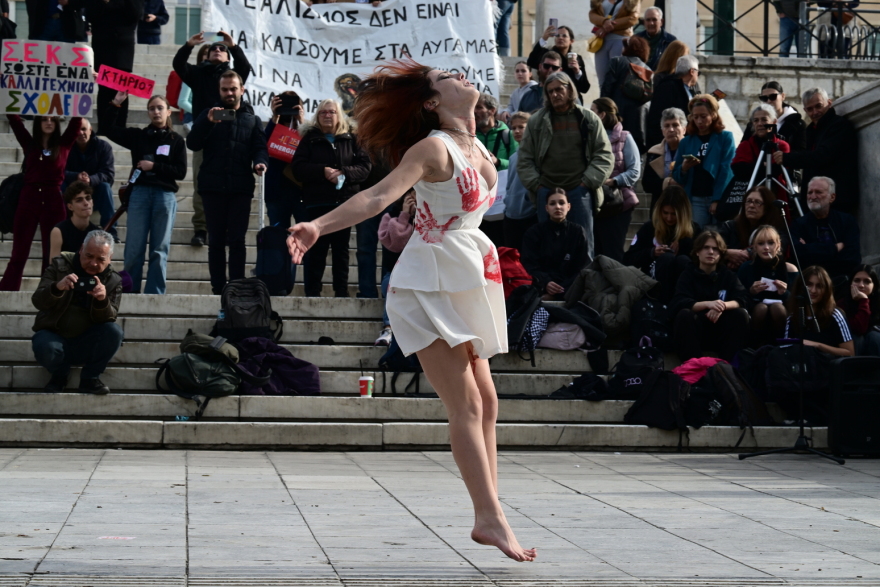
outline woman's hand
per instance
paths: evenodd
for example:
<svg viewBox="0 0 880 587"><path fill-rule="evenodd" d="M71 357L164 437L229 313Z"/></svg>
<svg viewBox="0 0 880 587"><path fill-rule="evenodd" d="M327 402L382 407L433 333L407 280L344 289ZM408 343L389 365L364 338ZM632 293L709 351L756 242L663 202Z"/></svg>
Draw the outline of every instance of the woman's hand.
<svg viewBox="0 0 880 587"><path fill-rule="evenodd" d="M579 64L576 57L568 59L568 65L576 77L580 73L580 69Z"/></svg>
<svg viewBox="0 0 880 587"><path fill-rule="evenodd" d="M701 160L695 158L684 157L682 164L682 172L688 172L692 168L696 166L701 164Z"/></svg>
<svg viewBox="0 0 880 587"><path fill-rule="evenodd" d="M749 291L751 295L757 295L761 292L767 290L769 286L765 282L761 281L755 281L750 288Z"/></svg>
<svg viewBox="0 0 880 587"><path fill-rule="evenodd" d="M270 108L274 117L278 116L277 110L281 105L281 99L279 95L275 95L271 101Z"/></svg>
<svg viewBox="0 0 880 587"><path fill-rule="evenodd" d="M734 269L739 267L745 262L749 260L749 254L747 250L739 249L728 249L726 256L726 262L729 268Z"/></svg>
<svg viewBox="0 0 880 587"><path fill-rule="evenodd" d="M152 14L146 14L145 17L145 22L147 22L148 23L153 21L156 20L156 16Z"/></svg>
<svg viewBox="0 0 880 587"><path fill-rule="evenodd" d="M677 241L673 241L669 246L669 248L673 253L677 255L679 251L679 242Z"/></svg>
<svg viewBox="0 0 880 587"><path fill-rule="evenodd" d="M545 289L549 294L556 295L564 293L565 289L557 283L551 281L546 285Z"/></svg>
<svg viewBox="0 0 880 587"><path fill-rule="evenodd" d="M610 19L606 19L603 23L602 25L602 29L604 30L606 34L611 32L614 28L614 21Z"/></svg>
<svg viewBox="0 0 880 587"><path fill-rule="evenodd" d="M709 209L709 213L714 216L717 210L718 205L718 201L715 201L710 204Z"/></svg>
<svg viewBox="0 0 880 587"><path fill-rule="evenodd" d="M858 288L853 284L851 287L851 295L854 300L863 299L868 299L868 295L858 290Z"/></svg>
<svg viewBox="0 0 880 587"><path fill-rule="evenodd" d="M603 185L607 185L613 187L616 185L616 182L614 178L609 178L603 182Z"/></svg>
<svg viewBox="0 0 880 587"><path fill-rule="evenodd" d="M787 290L787 283L781 280L774 280L773 282L775 285L777 289L777 293L780 295L784 294Z"/></svg>
<svg viewBox="0 0 880 587"><path fill-rule="evenodd" d="M154 161L142 160L137 163L137 168L146 171L151 171L154 166Z"/></svg>
<svg viewBox="0 0 880 587"><path fill-rule="evenodd" d="M217 32L219 33L218 34L223 37L224 41L223 41L227 46L227 47L231 48L235 46L235 44L231 36L227 33L221 30Z"/></svg>
<svg viewBox="0 0 880 587"><path fill-rule="evenodd" d="M122 91L118 91L112 102L116 106L120 106L128 97L128 92Z"/></svg>
<svg viewBox="0 0 880 587"><path fill-rule="evenodd" d="M653 254L656 259L661 256L667 252L670 252L670 247L666 245L657 245L654 249Z"/></svg>
<svg viewBox="0 0 880 587"><path fill-rule="evenodd" d="M405 197L403 205L402 211L406 213L411 217L414 215L417 207L417 202L415 194L410 194Z"/></svg>
<svg viewBox="0 0 880 587"><path fill-rule="evenodd" d="M320 236L320 230L314 222L307 222L305 223L299 223L288 229L289 233L287 240L288 249L293 263L300 264L306 252L313 246Z"/></svg>
<svg viewBox="0 0 880 587"><path fill-rule="evenodd" d="M556 31L556 27L550 26L548 26L542 35L542 39L545 41L549 40L550 36L555 36Z"/></svg>
<svg viewBox="0 0 880 587"><path fill-rule="evenodd" d="M324 168L325 177L328 181L332 183L336 183L338 177L342 174L341 170L334 169L329 167Z"/></svg>

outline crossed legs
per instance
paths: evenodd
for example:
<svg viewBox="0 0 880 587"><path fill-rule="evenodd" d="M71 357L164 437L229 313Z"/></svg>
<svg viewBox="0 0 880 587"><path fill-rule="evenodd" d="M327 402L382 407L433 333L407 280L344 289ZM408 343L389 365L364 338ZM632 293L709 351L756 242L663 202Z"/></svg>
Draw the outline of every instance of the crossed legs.
<svg viewBox="0 0 880 587"><path fill-rule="evenodd" d="M452 348L444 341L439 339L417 353L425 374L443 402L448 414L452 453L473 503L475 511L475 523L471 538L478 543L497 547L509 557L519 562L535 560L537 554L534 549L525 549L520 546L505 517L498 498L496 437L495 429L498 407L498 401L487 360L475 357L470 342Z"/></svg>

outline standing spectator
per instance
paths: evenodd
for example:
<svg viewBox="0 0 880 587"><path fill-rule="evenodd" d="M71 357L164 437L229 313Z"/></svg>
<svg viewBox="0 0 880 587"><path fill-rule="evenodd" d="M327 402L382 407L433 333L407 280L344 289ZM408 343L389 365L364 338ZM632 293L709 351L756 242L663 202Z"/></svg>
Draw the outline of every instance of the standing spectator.
<svg viewBox="0 0 880 587"><path fill-rule="evenodd" d="M753 233L759 227L763 225L769 225L776 229L780 235L786 232L785 224L779 209L775 206L776 198L772 191L764 186L757 186L748 193L744 199L739 212L733 219L725 221L718 229L728 246L725 258L728 267L733 270L737 269L753 255L750 244ZM789 245L786 238L781 247L782 255L786 258Z"/></svg>
<svg viewBox="0 0 880 587"><path fill-rule="evenodd" d="M700 232L700 227L692 221L691 207L685 191L680 186L674 185L664 189L651 213L651 220L644 223L632 240L629 248L624 255L624 264L638 267L646 274L658 281L662 288L662 301L667 303L671 300L681 273L689 266L694 237Z"/></svg>
<svg viewBox="0 0 880 587"><path fill-rule="evenodd" d="M846 314L849 328L854 339L856 356L880 356L880 280L875 270L870 265L859 265L856 270L850 283L849 295L840 297L838 305Z"/></svg>
<svg viewBox="0 0 880 587"><path fill-rule="evenodd" d="M137 44L157 45L161 44L161 27L167 24L169 20L169 15L167 11L163 0L144 0L144 14L138 25L137 34Z"/></svg>
<svg viewBox="0 0 880 587"><path fill-rule="evenodd" d="M508 174L504 200L505 204L504 216L504 239L506 247L514 248L521 251L523 236L528 229L537 223L537 214L533 199L519 177L518 167L519 150L511 155L509 162ZM518 144L522 144L530 114L525 112L516 112L510 119L511 130Z"/></svg>
<svg viewBox="0 0 880 587"><path fill-rule="evenodd" d="M377 261L377 249L379 245L379 228L381 223L382 213L360 222L356 226L358 287L357 298L375 299L379 297L379 290L376 283ZM389 173L388 166L383 163L372 165L366 179L361 182L360 186L361 190L369 189L383 180ZM383 253L382 265L385 265Z"/></svg>
<svg viewBox="0 0 880 587"><path fill-rule="evenodd" d="M34 116L32 134L27 131L19 115L7 115L12 130L24 153L24 183L15 215L13 227L13 246L9 261L0 283L0 291L19 291L25 264L28 258L36 227L40 227L42 250L42 271L49 265L50 234L53 227L66 218L65 208L60 189L63 180L67 157L76 139L82 119L78 117L71 118L63 135L60 131L60 121L58 117Z"/></svg>
<svg viewBox="0 0 880 587"><path fill-rule="evenodd" d="M62 0L51 2L36 0L26 0L25 4L28 17L28 38L34 40L73 43L83 41L87 39L82 7L79 3ZM2 12L4 18L8 18L9 7L8 0L3 0Z"/></svg>
<svg viewBox="0 0 880 587"><path fill-rule="evenodd" d="M798 58L804 57L806 47L802 48L798 33L800 28L799 23L800 16L799 11L800 0L776 0L773 3L776 8L779 19L779 35L780 43L779 56L785 58L790 57L790 50L793 43L795 44Z"/></svg>
<svg viewBox="0 0 880 587"><path fill-rule="evenodd" d="M807 184L816 176L826 176L831 178L837 187L838 197L835 203L835 209L851 214L857 213L859 200L859 139L852 122L836 113L826 92L821 88L813 88L804 92L802 97L805 111L812 121L806 130L806 150L786 153L777 152L773 156L774 162L795 169L803 170L802 185Z"/></svg>
<svg viewBox="0 0 880 587"><path fill-rule="evenodd" d="M171 121L172 112L166 98L158 95L150 98L147 105L150 124L144 128L115 126L113 113L108 113L107 137L131 151L132 168L142 170L134 184L129 201L127 233L124 254L124 269L132 278L132 292L140 293L145 253L149 239L149 264L144 294L164 294L166 290L166 268L177 205L175 194L179 190L177 182L185 177L187 169L184 139L173 131ZM128 93L118 92L112 104L119 106L127 99Z"/></svg>
<svg viewBox="0 0 880 587"><path fill-rule="evenodd" d="M610 98L599 98L592 103L591 109L600 119L608 137L614 158L614 163L610 177L603 184L620 190L623 200L623 206L620 211L609 216L603 215L600 222L594 223L594 247L596 256L604 255L622 264L624 255L624 241L632 218L633 208L639 203L633 187L639 179L641 168L641 162L638 148L631 134L623 130L616 104Z"/></svg>
<svg viewBox="0 0 880 587"><path fill-rule="evenodd" d="M643 188L652 195L651 208L653 210L662 191L671 185L678 185L672 178L672 170L680 141L684 138L687 121L685 113L677 108L669 108L663 111L661 118L661 126L663 134L663 140L658 144L653 146L647 151L646 162L642 179Z"/></svg>
<svg viewBox="0 0 880 587"><path fill-rule="evenodd" d="M82 118L81 127L76 139L75 147L69 153L65 170L65 177L62 190L75 181L84 181L92 187L92 200L100 215L101 226L106 226L115 212L112 188L115 177L115 162L112 148L109 143L97 137L92 131L91 125L88 119ZM116 223L107 231L118 240Z"/></svg>
<svg viewBox="0 0 880 587"><path fill-rule="evenodd" d="M511 93L508 107L497 116L504 122L509 124L514 113L521 111L520 104L523 95L533 86L537 86L538 82L532 79L531 69L525 61L520 61L515 64L514 74L519 87Z"/></svg>
<svg viewBox="0 0 880 587"><path fill-rule="evenodd" d="M548 26L530 54L527 61L528 66L537 69L543 61L545 56L549 51L553 51L560 56L561 70L571 78L577 91L576 98L580 104L581 100L580 94L588 93L591 86L586 74L583 58L579 55L573 58L569 56L573 51L574 34L571 28L566 26L560 26L556 28ZM555 40L554 46L550 47L548 41L553 36Z"/></svg>
<svg viewBox="0 0 880 587"><path fill-rule="evenodd" d="M530 192L536 195L539 220L547 220L546 200L552 186L565 188L571 208L569 220L583 227L587 235L588 253L591 259L594 253L593 228L593 191L600 189L614 167L614 156L601 120L591 111L576 103L573 84L569 76L561 72L556 72L547 77L545 92L545 106L528 121L526 134L520 148L517 168L521 181Z"/></svg>
<svg viewBox="0 0 880 587"><path fill-rule="evenodd" d="M673 179L684 187L688 193L694 213L694 220L704 228L709 223L733 175L730 166L735 153L733 134L725 130L718 109L718 103L714 96L707 94L700 94L691 100L688 106L690 114L685 138L681 141L676 156Z"/></svg>
<svg viewBox="0 0 880 587"><path fill-rule="evenodd" d="M91 42L94 53L94 70L98 71L102 64L127 72L133 72L136 32L139 23L143 16L144 0L83 0L87 19L91 26ZM123 127L127 125L128 101L124 102L118 109L111 105L117 92L113 89L98 85L96 103L99 134L104 134L104 129L108 126L113 126L105 119L111 108L115 111L116 124Z"/></svg>
<svg viewBox="0 0 880 587"><path fill-rule="evenodd" d="M649 58L645 61L650 69L655 70L659 63L662 54L671 43L677 40L675 36L665 31L663 27L664 23L662 10L656 5L645 10L643 19L645 30L635 35L646 40L650 49Z"/></svg>
<svg viewBox="0 0 880 587"><path fill-rule="evenodd" d="M692 358L705 356L705 350L716 352L723 359L730 362L736 353L745 346L748 334L749 316L745 308L748 302L746 292L735 273L726 268L723 261L727 246L716 231L704 231L694 241L692 254L693 262L680 276L670 308L674 321L673 331L674 347L682 363Z"/></svg>
<svg viewBox="0 0 880 587"><path fill-rule="evenodd" d="M511 24L511 17L515 4L517 0L497 0L497 6L499 12L495 22L495 37L499 56L510 56L510 36L509 31ZM374 2L375 6L379 2Z"/></svg>
<svg viewBox="0 0 880 587"><path fill-rule="evenodd" d="M373 346L389 346L392 339L392 330L386 307L387 301L387 292L389 285L392 271L414 230L413 222L416 212L417 203L415 191L411 189L404 196L401 203L393 205L391 211L384 214L381 220L378 234L379 240L382 245L382 267L383 275L381 285L381 290L383 302L383 327Z"/></svg>
<svg viewBox="0 0 880 587"><path fill-rule="evenodd" d="M199 173L199 183L203 199L208 230L209 268L212 290L215 295L220 295L227 281L226 264L226 247L229 247L228 280L244 279L246 257L245 238L250 218L251 201L254 194L255 182L253 173L262 176L267 169L268 157L262 125L250 104L242 101L245 86L236 71L226 71L220 76L219 91L221 99L217 106L201 112L186 139L187 148L194 151L204 150L204 161ZM220 121L213 116L224 110L235 110L234 121Z"/></svg>
<svg viewBox="0 0 880 587"><path fill-rule="evenodd" d="M538 71L538 76L539 80L538 85L528 86L522 95L520 102L520 110L532 114L536 113L544 104L544 85L548 76L552 73L561 71L562 65L562 57L554 51L547 51L543 56Z"/></svg>
<svg viewBox="0 0 880 587"><path fill-rule="evenodd" d="M830 178L818 176L812 178L808 185L807 196L808 213L794 221L791 226L793 244L802 265L818 265L828 272L837 284L848 280L862 262L860 247L860 233L858 223L854 216L831 208L836 198L835 182Z"/></svg>
<svg viewBox="0 0 880 587"><path fill-rule="evenodd" d="M590 0L590 7L589 18L594 27L595 35L603 39L603 46L595 55L595 64L598 80L604 80L609 62L612 58L620 55L623 48L623 40L633 35L633 27L639 23L640 0Z"/></svg>
<svg viewBox="0 0 880 587"><path fill-rule="evenodd" d="M50 259L54 259L63 252L79 252L87 234L94 230L101 230L100 227L89 221L93 210L92 189L87 182L77 181L71 183L64 192L63 198L70 214L69 218L56 225L50 233Z"/></svg>
<svg viewBox="0 0 880 587"><path fill-rule="evenodd" d="M749 292L750 302L751 329L755 339L755 348L764 344L771 344L782 335L787 315L785 304L788 298L789 290L797 276L797 267L784 261L784 254L780 233L771 225L761 225L752 234L748 245L754 252L754 258L742 264L737 273L739 280Z"/></svg>
<svg viewBox="0 0 880 587"><path fill-rule="evenodd" d="M495 117L499 103L493 96L483 93L475 106L474 113L476 124L476 138L486 147L490 154L490 159L497 171L506 173L499 173L499 184L495 189L501 192L502 197L497 197L483 217L480 228L497 247L504 246L504 237L503 222L505 205L503 189L506 185L507 172L509 167L509 158L518 149L518 144L506 124Z"/></svg>
<svg viewBox="0 0 880 587"><path fill-rule="evenodd" d="M629 133L635 141L640 153L645 151L645 121L649 103L643 103L626 96L624 89L624 85L630 73L634 71L632 66L647 69L645 62L649 49L647 42L639 37L632 37L625 42L622 54L610 60L607 72L601 87L601 96L613 100L620 112L623 129Z"/></svg>
<svg viewBox="0 0 880 587"><path fill-rule="evenodd" d="M189 85L181 81L180 92L178 98L178 105L183 115L183 126L189 131L194 120L192 91ZM203 44L199 49L196 60L197 64L204 62L208 56L209 45ZM200 206L201 202L200 197L194 192L194 202L197 198ZM176 71L172 70L173 75L180 79ZM199 153L199 158L201 157L201 153ZM195 152L193 157L195 160Z"/></svg>
<svg viewBox="0 0 880 587"><path fill-rule="evenodd" d="M689 48L683 41L676 40L670 43L660 56L657 66L653 68L654 74L653 81L655 89L664 78L674 75L678 59L683 56L691 54ZM698 91L695 93L702 93Z"/></svg>
<svg viewBox="0 0 880 587"><path fill-rule="evenodd" d="M194 65L187 63L194 46L204 42L204 33L201 32L191 37L178 51L173 60L173 67L182 80L192 91L192 115L195 120L205 110L213 106L217 100L218 85L222 75L231 70L238 73L242 86L246 81L252 69L242 49L236 45L227 33L220 31L223 41L210 43L204 61L200 48L197 61ZM194 246L204 246L207 234L207 227L201 191L199 185L200 169L204 156L201 149L193 151L192 162L193 184L193 223L194 235L190 242Z"/></svg>
<svg viewBox="0 0 880 587"><path fill-rule="evenodd" d="M555 188L547 198L546 211L549 218L528 229L523 239L521 259L523 266L534 279L545 300L560 300L564 298L564 294L590 260L587 251L587 236L582 226L567 221L566 218L571 208L566 191L561 188Z"/></svg>
<svg viewBox="0 0 880 587"><path fill-rule="evenodd" d="M809 346L835 357L854 356L854 343L845 317L842 311L836 307L831 278L821 266L808 266L802 273L815 317L812 314L809 306L802 297L805 297L800 279L795 280L788 302L788 316L784 334L784 338L802 338L804 346ZM799 317L803 311L806 324L802 326ZM819 324L819 333L815 329L814 322Z"/></svg>
<svg viewBox="0 0 880 587"><path fill-rule="evenodd" d="M303 185L303 199L309 219L315 219L327 213L360 191L360 183L368 178L371 167L369 156L358 144L349 119L345 116L339 103L333 99L325 99L318 106L317 113L309 126L303 129L303 137L291 164L293 174ZM323 275L326 267L327 252L332 248L332 278L335 297L348 297L349 252L350 227L320 237L304 258L305 291L306 297L317 297L321 295Z"/></svg>
<svg viewBox="0 0 880 587"><path fill-rule="evenodd" d="M700 94L698 85L699 73L699 64L697 58L691 55L684 55L676 62L674 74L662 77L658 81L656 74L654 80L654 91L646 121L646 144L651 145L659 143L663 138L660 125L661 113L669 108L677 108L687 113L691 99ZM670 46L667 51L671 50L674 46Z"/></svg>
<svg viewBox="0 0 880 587"><path fill-rule="evenodd" d="M33 327L32 348L36 361L51 373L51 378L44 391L61 394L66 387L71 366L83 364L78 392L105 395L111 390L98 379L122 344L124 330L116 323L122 291L122 277L110 266L115 239L104 231L93 231L88 234L80 250L76 253L66 252L53 259L51 265L44 270L38 287L32 297L32 302L38 311ZM85 291L74 288L76 282L94 280L92 288Z"/></svg>
<svg viewBox="0 0 880 587"><path fill-rule="evenodd" d="M803 151L805 147L805 124L800 113L784 101L786 96L780 84L774 80L764 84L758 97L761 102L770 106L776 111L777 137L787 142L793 151ZM743 135L743 140L750 138L754 133L753 123L749 121Z"/></svg>

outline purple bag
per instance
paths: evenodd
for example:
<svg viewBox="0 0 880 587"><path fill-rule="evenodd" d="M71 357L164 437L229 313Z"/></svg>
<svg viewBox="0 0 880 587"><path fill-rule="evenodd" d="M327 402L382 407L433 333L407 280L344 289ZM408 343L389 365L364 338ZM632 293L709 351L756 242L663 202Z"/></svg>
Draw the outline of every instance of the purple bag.
<svg viewBox="0 0 880 587"><path fill-rule="evenodd" d="M262 386L256 387L242 380L239 390L241 395L269 395L284 396L317 395L321 393L319 370L316 365L295 357L287 350L269 339L261 337L251 337L234 343L240 354L239 367L253 375L260 376L271 371L269 382Z"/></svg>

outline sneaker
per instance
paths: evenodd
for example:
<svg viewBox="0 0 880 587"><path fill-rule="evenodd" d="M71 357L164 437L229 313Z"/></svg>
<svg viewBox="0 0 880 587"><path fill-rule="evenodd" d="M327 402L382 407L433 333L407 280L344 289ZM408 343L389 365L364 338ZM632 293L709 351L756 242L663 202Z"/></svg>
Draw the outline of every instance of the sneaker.
<svg viewBox="0 0 880 587"><path fill-rule="evenodd" d="M98 395L105 395L110 392L109 388L104 384L103 384L99 378L92 378L88 379L81 379L78 390L83 393L88 393Z"/></svg>
<svg viewBox="0 0 880 587"><path fill-rule="evenodd" d="M385 326L382 330L379 335L374 344L374 346L389 346L392 339L392 331L390 326Z"/></svg>
<svg viewBox="0 0 880 587"><path fill-rule="evenodd" d="M201 247L205 245L207 239L207 235L206 231L196 231L195 234L191 240L191 246Z"/></svg>
<svg viewBox="0 0 880 587"><path fill-rule="evenodd" d="M56 371L52 376L49 382L44 386L44 391L52 393L59 393L63 392L68 381L67 375Z"/></svg>

